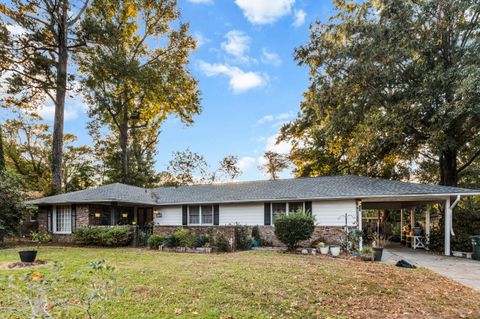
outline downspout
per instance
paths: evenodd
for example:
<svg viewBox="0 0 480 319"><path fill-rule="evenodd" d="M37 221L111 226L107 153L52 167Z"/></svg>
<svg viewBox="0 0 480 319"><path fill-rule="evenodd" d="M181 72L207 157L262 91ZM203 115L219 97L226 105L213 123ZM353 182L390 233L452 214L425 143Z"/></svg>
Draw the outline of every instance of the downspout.
<svg viewBox="0 0 480 319"><path fill-rule="evenodd" d="M457 195L457 197L455 201L454 201L450 207L450 209L452 212L451 216L449 217L451 218L450 223L450 232L452 236L456 236L455 235L453 228L453 208L457 205L461 198L461 195Z"/></svg>

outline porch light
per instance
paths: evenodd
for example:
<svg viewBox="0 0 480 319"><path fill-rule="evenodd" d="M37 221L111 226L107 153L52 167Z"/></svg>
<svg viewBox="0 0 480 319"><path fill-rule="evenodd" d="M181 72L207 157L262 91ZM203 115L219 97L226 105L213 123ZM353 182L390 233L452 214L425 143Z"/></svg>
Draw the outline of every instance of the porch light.
<svg viewBox="0 0 480 319"><path fill-rule="evenodd" d="M101 213L95 213L95 217L98 218L102 217L101 216Z"/></svg>
<svg viewBox="0 0 480 319"><path fill-rule="evenodd" d="M122 213L122 217L125 218L129 217L128 216L128 213Z"/></svg>
<svg viewBox="0 0 480 319"><path fill-rule="evenodd" d="M136 221L132 221L132 225L136 225Z"/></svg>

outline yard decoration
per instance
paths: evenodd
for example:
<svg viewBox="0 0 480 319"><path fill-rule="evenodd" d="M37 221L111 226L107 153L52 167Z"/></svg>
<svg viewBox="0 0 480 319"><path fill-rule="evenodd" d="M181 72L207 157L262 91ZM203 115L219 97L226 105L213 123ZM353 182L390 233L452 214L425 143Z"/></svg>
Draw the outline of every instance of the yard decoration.
<svg viewBox="0 0 480 319"><path fill-rule="evenodd" d="M329 246L327 245L323 242L319 242L317 245L317 249L319 250L322 255L327 255L329 250Z"/></svg>
<svg viewBox="0 0 480 319"><path fill-rule="evenodd" d="M31 238L32 242L36 243L36 249L34 250L27 250L19 251L19 254L21 262L28 263L32 263L36 260L37 253L42 243L46 242L51 240L51 236L47 233L45 233L31 232Z"/></svg>
<svg viewBox="0 0 480 319"><path fill-rule="evenodd" d="M335 257L339 256L340 252L340 246L336 245L332 246L330 246L330 252L333 257Z"/></svg>
<svg viewBox="0 0 480 319"><path fill-rule="evenodd" d="M377 261L381 261L383 253L383 249L385 245L385 238L384 236L377 233L374 233L374 237L375 239L373 243L374 256L374 260Z"/></svg>
<svg viewBox="0 0 480 319"><path fill-rule="evenodd" d="M372 247L368 246L364 246L361 250L360 253L361 259L365 261L374 261L374 250Z"/></svg>

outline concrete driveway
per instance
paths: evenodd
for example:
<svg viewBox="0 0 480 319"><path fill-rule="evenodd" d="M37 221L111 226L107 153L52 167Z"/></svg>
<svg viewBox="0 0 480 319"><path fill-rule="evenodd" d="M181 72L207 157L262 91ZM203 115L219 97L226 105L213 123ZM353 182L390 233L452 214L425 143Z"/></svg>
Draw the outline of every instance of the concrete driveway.
<svg viewBox="0 0 480 319"><path fill-rule="evenodd" d="M413 250L413 249L398 245L391 245L384 249L382 261L388 264L393 264L402 259L414 264L418 267L423 267L429 269L453 280L477 290L480 291L480 261L454 257L449 257L441 255L437 255L427 252L422 249Z"/></svg>

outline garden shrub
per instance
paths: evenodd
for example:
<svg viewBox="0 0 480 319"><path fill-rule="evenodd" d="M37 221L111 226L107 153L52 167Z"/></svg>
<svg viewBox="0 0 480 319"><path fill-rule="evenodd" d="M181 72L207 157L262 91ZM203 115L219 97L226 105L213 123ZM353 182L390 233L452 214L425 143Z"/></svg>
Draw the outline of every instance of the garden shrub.
<svg viewBox="0 0 480 319"><path fill-rule="evenodd" d="M295 212L297 213L293 213L279 217L275 222L275 234L279 240L287 246L288 250L292 251L297 248L300 241L310 239L315 227L314 222L315 222L314 217L300 212Z"/></svg>
<svg viewBox="0 0 480 319"><path fill-rule="evenodd" d="M177 238L173 235L175 234L170 234L166 236L164 243L163 243L165 247L169 248L173 248L178 246L176 239Z"/></svg>
<svg viewBox="0 0 480 319"><path fill-rule="evenodd" d="M200 234L196 236L193 242L193 247L197 248L202 247L203 247L209 242L209 238L204 234Z"/></svg>
<svg viewBox="0 0 480 319"><path fill-rule="evenodd" d="M173 234L175 238L175 242L176 246L183 247L192 247L194 238L192 234L186 229L177 229Z"/></svg>
<svg viewBox="0 0 480 319"><path fill-rule="evenodd" d="M248 242L249 237L248 232L248 227L246 226L236 225L235 228L235 246L237 250L243 250L245 249Z"/></svg>
<svg viewBox="0 0 480 319"><path fill-rule="evenodd" d="M78 227L75 231L73 237L74 242L82 244L91 245L96 245L114 247L124 246L128 246L131 242L132 238L132 234L128 226L116 226L114 227Z"/></svg>
<svg viewBox="0 0 480 319"><path fill-rule="evenodd" d="M261 240L261 239L259 227L258 225L257 225L252 228L252 235L253 239L258 241L259 243Z"/></svg>
<svg viewBox="0 0 480 319"><path fill-rule="evenodd" d="M223 233L219 233L216 238L216 246L219 252L228 252L231 250L229 242L225 235Z"/></svg>
<svg viewBox="0 0 480 319"><path fill-rule="evenodd" d="M166 236L163 234L154 234L150 236L147 241L147 246L151 249L158 249L159 247L159 246L163 245L164 240L165 242Z"/></svg>

